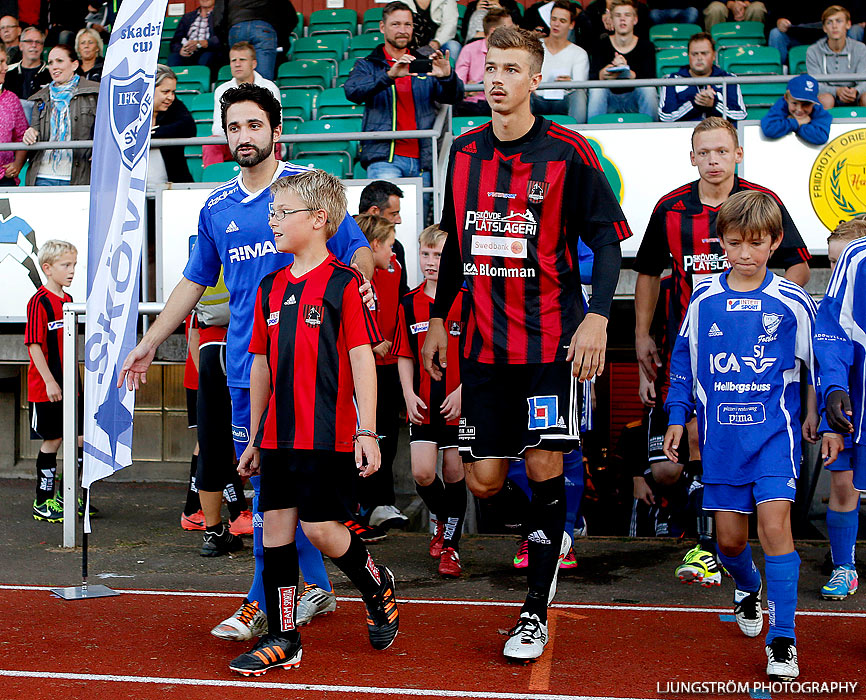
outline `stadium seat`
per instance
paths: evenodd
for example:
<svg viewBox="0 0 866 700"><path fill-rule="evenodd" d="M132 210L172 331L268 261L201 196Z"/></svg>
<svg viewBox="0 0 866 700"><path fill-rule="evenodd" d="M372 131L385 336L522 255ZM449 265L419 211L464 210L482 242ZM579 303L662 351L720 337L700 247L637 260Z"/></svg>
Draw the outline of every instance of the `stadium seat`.
<svg viewBox="0 0 866 700"><path fill-rule="evenodd" d="M292 143L292 158L307 157L313 153L328 153L347 154L353 161L357 158L358 148L358 142L353 140L337 141L320 141L312 140L317 135L325 134L361 132L361 118L354 119L318 120L305 122L298 125L297 134L309 136L311 140Z"/></svg>
<svg viewBox="0 0 866 700"><path fill-rule="evenodd" d="M210 92L210 71L208 67L204 66L178 66L173 69L178 78L177 89L177 94L192 93L203 93Z"/></svg>
<svg viewBox="0 0 866 700"><path fill-rule="evenodd" d="M766 46L766 41L764 25L760 22L747 22L724 22L714 25L711 30L711 34L717 45L718 50L734 46Z"/></svg>
<svg viewBox="0 0 866 700"><path fill-rule="evenodd" d="M295 29L291 34L296 38L305 36L305 18L303 13L299 11L296 11L297 19L297 24Z"/></svg>
<svg viewBox="0 0 866 700"><path fill-rule="evenodd" d="M677 23L667 23L652 26L649 31L649 38L657 50L677 48L682 49L686 49L688 45L688 40L692 35L701 31L701 28L697 24Z"/></svg>
<svg viewBox="0 0 866 700"><path fill-rule="evenodd" d="M753 107L755 108L749 107L747 114L747 119L752 120L758 120L762 119L765 114L769 111L769 108Z"/></svg>
<svg viewBox="0 0 866 700"><path fill-rule="evenodd" d="M649 123L653 121L649 115L638 113L608 113L589 118L587 123L592 124L605 124L628 123Z"/></svg>
<svg viewBox="0 0 866 700"><path fill-rule="evenodd" d="M550 115L545 115L546 118L558 124L563 125L571 125L578 124L578 121L574 118L568 115L556 114Z"/></svg>
<svg viewBox="0 0 866 700"><path fill-rule="evenodd" d="M180 22L181 16L168 16L164 18L162 31L164 35L172 35Z"/></svg>
<svg viewBox="0 0 866 700"><path fill-rule="evenodd" d="M211 123L213 119L214 99L214 93L208 92L190 96L185 103L196 122L206 122Z"/></svg>
<svg viewBox="0 0 866 700"><path fill-rule="evenodd" d="M202 146L198 145L194 146L190 146L184 147L184 154L188 164L192 161L198 160L200 167L202 160Z"/></svg>
<svg viewBox="0 0 866 700"><path fill-rule="evenodd" d="M160 43L160 49L158 55L159 62L164 64L171 52L170 49L171 36L163 37ZM43 62L47 60L47 58L43 58Z"/></svg>
<svg viewBox="0 0 866 700"><path fill-rule="evenodd" d="M202 182L203 173L202 160L201 158L196 159L192 158L187 158L186 160L188 168L193 179L193 182Z"/></svg>
<svg viewBox="0 0 866 700"><path fill-rule="evenodd" d="M206 137L212 135L212 121L205 122L203 121L201 122L196 122L196 137Z"/></svg>
<svg viewBox="0 0 866 700"><path fill-rule="evenodd" d="M294 42L291 49L292 54L291 59L300 60L308 59L333 61L336 67L337 62L343 59L348 45L348 39L337 35L322 35L313 37L303 37Z"/></svg>
<svg viewBox="0 0 866 700"><path fill-rule="evenodd" d="M806 67L806 54L810 45L797 45L789 48L788 58L789 74L792 75L796 75L807 72Z"/></svg>
<svg viewBox="0 0 866 700"><path fill-rule="evenodd" d="M481 116L476 117L452 117L452 130L454 135L459 135L467 131L490 121L491 117Z"/></svg>
<svg viewBox="0 0 866 700"><path fill-rule="evenodd" d="M308 36L331 33L346 33L350 36L357 34L358 16L354 9L322 9L311 13L308 25Z"/></svg>
<svg viewBox="0 0 866 700"><path fill-rule="evenodd" d="M217 83L221 84L228 81L232 79L231 67L228 64L221 67L218 72Z"/></svg>
<svg viewBox="0 0 866 700"><path fill-rule="evenodd" d="M284 121L290 119L301 121L306 121L312 119L312 113L316 91L309 91L298 89L288 89L286 90L281 90L281 102L283 118Z"/></svg>
<svg viewBox="0 0 866 700"><path fill-rule="evenodd" d="M290 162L304 167L321 169L341 179L347 178L352 171L349 157L345 154L316 154L307 158L299 159L293 158Z"/></svg>
<svg viewBox="0 0 866 700"><path fill-rule="evenodd" d="M778 50L772 47L760 46L742 46L723 49L719 55L719 63L722 68L735 75L775 75L782 74L781 56Z"/></svg>
<svg viewBox="0 0 866 700"><path fill-rule="evenodd" d="M336 72L334 64L329 61L321 60L292 60L281 64L277 70L276 83L280 89L299 88L319 91L331 87Z"/></svg>
<svg viewBox="0 0 866 700"><path fill-rule="evenodd" d="M850 106L844 107L835 107L830 109L829 111L833 118L856 118L863 119L866 115L866 107Z"/></svg>
<svg viewBox="0 0 866 700"><path fill-rule="evenodd" d="M656 76L661 78L671 74L688 65L688 54L686 49L663 49L656 52Z"/></svg>
<svg viewBox="0 0 866 700"><path fill-rule="evenodd" d="M460 3L457 4L459 23L462 23L464 17L467 10L467 5Z"/></svg>
<svg viewBox="0 0 866 700"><path fill-rule="evenodd" d="M219 183L225 182L235 177L240 171L240 166L231 160L230 162L218 163L213 164L203 169L201 182L212 183L210 182Z"/></svg>
<svg viewBox="0 0 866 700"><path fill-rule="evenodd" d="M352 177L356 179L367 179L367 172L365 168L361 165L360 160L354 164L352 173Z"/></svg>
<svg viewBox="0 0 866 700"><path fill-rule="evenodd" d="M364 107L351 102L346 98L344 90L340 87L336 88L325 90L316 96L316 119L330 118L359 117L363 115Z"/></svg>
<svg viewBox="0 0 866 700"><path fill-rule="evenodd" d="M524 4L520 2L516 2L516 4L520 11L521 16L525 15L525 8Z"/></svg>
<svg viewBox="0 0 866 700"><path fill-rule="evenodd" d="M370 32L372 33L362 34L351 39L349 47L349 59L354 60L358 58L365 58L379 45L383 43L383 35L378 32Z"/></svg>
<svg viewBox="0 0 866 700"><path fill-rule="evenodd" d="M750 115L753 107L757 108L768 107L772 106L779 98L785 94L786 88L786 83L766 83L764 84L742 84L740 87L744 102L750 113Z"/></svg>
<svg viewBox="0 0 866 700"><path fill-rule="evenodd" d="M353 69L356 59L347 59L339 62L336 81L335 80L336 87L340 87L343 85Z"/></svg>
<svg viewBox="0 0 866 700"><path fill-rule="evenodd" d="M362 25L362 33L375 32L379 32L380 30L379 24L382 19L383 9L382 7L373 7L364 11Z"/></svg>

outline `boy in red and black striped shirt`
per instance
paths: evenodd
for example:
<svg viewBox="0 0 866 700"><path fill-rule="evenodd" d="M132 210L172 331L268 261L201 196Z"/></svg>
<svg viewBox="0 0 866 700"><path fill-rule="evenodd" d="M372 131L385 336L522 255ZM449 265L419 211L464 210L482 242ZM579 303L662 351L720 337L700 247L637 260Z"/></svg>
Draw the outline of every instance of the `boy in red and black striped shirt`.
<svg viewBox="0 0 866 700"><path fill-rule="evenodd" d="M295 254L292 265L267 275L259 285L250 350L255 355L250 376L251 433L257 437L241 456L237 471L245 477L260 473L264 555L263 576L269 631L251 651L236 658L229 667L244 676L259 675L276 666L297 666L301 659L300 636L296 628L295 607L299 569L294 535L299 521L308 539L356 584L367 606L369 639L376 650L388 648L397 634L398 620L393 575L385 566L376 566L363 543L340 522L347 519L354 504L353 484L357 469L365 478L379 469L380 456L375 428L376 396L375 361L371 347L383 341L374 319L360 298L361 274L337 261L325 245L335 233L346 211L345 190L338 179L318 169L279 179L271 188L274 198L269 216L277 250Z"/></svg>
<svg viewBox="0 0 866 700"><path fill-rule="evenodd" d="M37 480L36 496L33 506L33 518L50 522L63 522L63 507L54 497L57 461L56 457L62 441L63 431L62 359L63 349L63 304L73 302L72 297L63 290L73 282L78 250L69 242L49 239L39 249L39 263L46 281L28 302L24 343L27 345L30 358L28 373L28 398L31 408L31 437L43 440L36 460ZM81 433L79 429L79 449L82 443ZM79 417L84 413L79 407Z"/></svg>
<svg viewBox="0 0 866 700"><path fill-rule="evenodd" d="M434 380L423 368L420 351L426 336L431 310L435 298L441 255L447 234L435 224L423 230L419 239L419 256L424 282L405 296L402 302L392 352L398 356L398 368L409 419L411 467L417 491L433 517L436 530L429 546L430 556L439 559L439 574L456 578L462 571L459 555L459 544L466 508L466 485L463 465L457 450L458 425L461 411L461 386L459 366L459 346L457 342L448 343L449 360L440 380ZM463 327L462 315L463 293L461 289L446 319L449 338L456 341L461 336ZM443 480L436 473L438 451L443 451Z"/></svg>

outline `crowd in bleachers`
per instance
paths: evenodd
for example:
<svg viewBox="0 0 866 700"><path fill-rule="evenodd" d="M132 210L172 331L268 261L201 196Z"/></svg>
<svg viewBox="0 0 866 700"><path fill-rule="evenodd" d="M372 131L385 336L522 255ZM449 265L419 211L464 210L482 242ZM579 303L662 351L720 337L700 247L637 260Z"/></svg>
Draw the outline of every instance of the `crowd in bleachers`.
<svg viewBox="0 0 866 700"><path fill-rule="evenodd" d="M843 8L828 2L809 3L685 0L583 0L540 0L527 8L514 0L406 0L404 7L412 15L407 48L418 58L444 56L454 71L442 69L436 84L450 80L450 88L423 95L397 94L397 101L414 98L418 129L431 127L432 101L454 104L454 133L483 120L490 111L481 93L456 86L477 84L482 78L487 35L499 26L518 25L545 38L544 82L606 80L610 87L540 89L533 100L534 111L569 124L697 120L713 115L733 120L764 117L774 105L781 111L784 134L809 122L787 113L785 83L702 86L676 84L675 79L751 75L862 73L866 68L866 46L862 42L866 17L866 3L856 0ZM154 136L222 136L217 97L227 88L248 80L270 88L283 104L283 133L307 135L303 143L283 144L279 157L319 166L342 177L364 177L377 160L369 156L390 141L315 141L316 134L383 129L374 116L378 97L356 86L363 65L376 75L369 63L386 42L383 14L391 6L374 6L360 14L351 9L318 10L305 17L286 0L270 0L262 5L241 0L203 0L185 15L165 17L159 55L165 87L154 123ZM0 73L3 88L20 99L20 111L8 100L0 100L0 128L6 141L90 139L104 52L120 0L105 2L8 0L0 3L0 38L6 50ZM3 152L0 184L87 184L89 151L58 150L47 152ZM215 144L157 153L154 181L220 181L236 172L226 147ZM817 102L819 118L861 116L866 109L866 81L842 82L820 78ZM668 78L673 82L666 87L618 87L618 78ZM422 154L419 160L422 175L431 168Z"/></svg>

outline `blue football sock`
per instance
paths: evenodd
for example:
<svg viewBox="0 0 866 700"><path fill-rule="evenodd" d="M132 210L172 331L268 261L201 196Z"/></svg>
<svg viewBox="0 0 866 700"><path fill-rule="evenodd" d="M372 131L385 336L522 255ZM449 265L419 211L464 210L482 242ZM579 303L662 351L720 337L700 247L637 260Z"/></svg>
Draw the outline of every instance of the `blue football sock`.
<svg viewBox="0 0 866 700"><path fill-rule="evenodd" d="M253 487L254 492L253 503L253 542L254 564L254 577L247 598L251 602L257 602L262 610L267 614L262 574L264 561L263 532L263 521L262 514L259 510L260 476L250 476L250 483Z"/></svg>
<svg viewBox="0 0 866 700"><path fill-rule="evenodd" d="M752 559L751 546L747 543L744 550L738 555L734 557L727 556L720 551L718 553L723 565L733 577L737 589L748 592L754 592L758 591L761 585L761 577Z"/></svg>
<svg viewBox="0 0 866 700"><path fill-rule="evenodd" d="M855 559L855 547L858 531L859 507L847 512L842 512L828 509L826 519L833 563L837 566L848 565L853 566Z"/></svg>
<svg viewBox="0 0 866 700"><path fill-rule="evenodd" d="M563 464L565 480L566 500L566 513L565 532L572 538L584 491L584 469L581 449L577 449L563 456Z"/></svg>
<svg viewBox="0 0 866 700"><path fill-rule="evenodd" d="M768 646L775 637L789 637L796 641L795 630L795 612L797 605L797 591L800 563L800 556L795 551L784 555L775 556L765 555L765 572L767 584L766 594L769 617L769 628L765 642Z"/></svg>

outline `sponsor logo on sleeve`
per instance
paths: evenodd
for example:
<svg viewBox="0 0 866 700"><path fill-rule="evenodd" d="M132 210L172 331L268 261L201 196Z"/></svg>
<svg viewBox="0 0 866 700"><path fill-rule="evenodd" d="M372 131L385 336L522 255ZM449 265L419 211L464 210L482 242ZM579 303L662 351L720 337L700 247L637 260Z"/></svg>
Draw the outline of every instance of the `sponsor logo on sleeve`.
<svg viewBox="0 0 866 700"><path fill-rule="evenodd" d="M761 311L761 299L728 299L726 303L726 311L730 312L739 311Z"/></svg>
<svg viewBox="0 0 866 700"><path fill-rule="evenodd" d="M277 325L279 321L279 311L274 311L276 312L271 312L267 320L267 325L272 326Z"/></svg>
<svg viewBox="0 0 866 700"><path fill-rule="evenodd" d="M63 329L64 325L64 320L56 320L48 323L48 330L51 331Z"/></svg>
<svg viewBox="0 0 866 700"><path fill-rule="evenodd" d="M426 322L419 322L411 325L410 330L413 335L418 334L422 332L426 332L428 330L429 322L425 321Z"/></svg>
<svg viewBox="0 0 866 700"><path fill-rule="evenodd" d="M723 403L718 406L717 414L718 423L724 425L757 425L765 422L765 411L763 403Z"/></svg>

